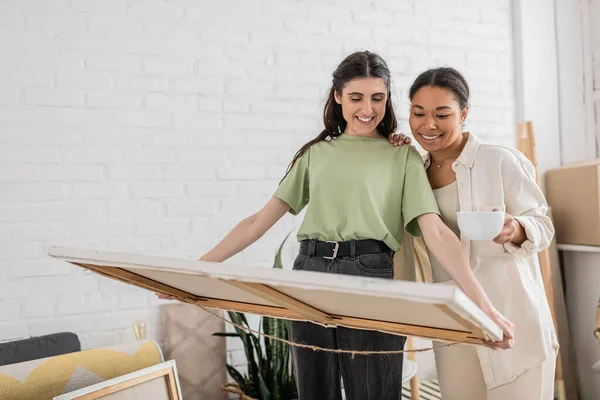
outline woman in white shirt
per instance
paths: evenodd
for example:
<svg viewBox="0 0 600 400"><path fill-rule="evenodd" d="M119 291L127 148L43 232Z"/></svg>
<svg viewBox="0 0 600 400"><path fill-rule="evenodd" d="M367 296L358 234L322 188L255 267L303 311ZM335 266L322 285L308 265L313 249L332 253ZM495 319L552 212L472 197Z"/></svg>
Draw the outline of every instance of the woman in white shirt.
<svg viewBox="0 0 600 400"><path fill-rule="evenodd" d="M469 112L469 87L463 76L453 68L435 68L422 73L411 86L409 94L411 105L409 122L413 136L425 151L424 164L444 221L460 238L475 275L498 310L517 326L515 345L511 350L497 351L481 346L456 345L435 350L435 360L443 398L447 400L553 400L555 365L558 345L536 253L549 246L554 233L552 223L546 215L547 205L543 195L536 183L534 167L521 153L511 148L483 143L475 136L461 129ZM470 241L460 235L456 219L457 211L489 211L493 210L506 211L505 222L501 233L492 241ZM450 278L430 254L433 281L453 284ZM389 140L397 146L409 141L404 135L395 135Z"/></svg>

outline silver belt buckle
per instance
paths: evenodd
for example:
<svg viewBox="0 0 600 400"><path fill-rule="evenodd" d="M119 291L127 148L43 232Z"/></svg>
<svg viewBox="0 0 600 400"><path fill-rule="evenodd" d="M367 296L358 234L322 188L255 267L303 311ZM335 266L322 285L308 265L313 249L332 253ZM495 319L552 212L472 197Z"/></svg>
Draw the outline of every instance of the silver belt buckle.
<svg viewBox="0 0 600 400"><path fill-rule="evenodd" d="M326 241L326 243L334 243L335 245L333 249L333 253L332 257L329 257L325 256L322 258L327 259L331 259L329 260L336 259L339 248L339 243L335 241Z"/></svg>

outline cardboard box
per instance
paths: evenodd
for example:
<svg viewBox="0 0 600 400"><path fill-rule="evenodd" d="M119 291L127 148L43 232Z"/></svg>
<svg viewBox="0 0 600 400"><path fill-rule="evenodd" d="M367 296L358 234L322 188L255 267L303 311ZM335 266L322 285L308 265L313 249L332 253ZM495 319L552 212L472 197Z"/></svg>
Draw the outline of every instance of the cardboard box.
<svg viewBox="0 0 600 400"><path fill-rule="evenodd" d="M546 198L552 210L556 232L556 239L558 244L572 244L600 246L600 158L599 159L567 165L545 172L545 178Z"/></svg>

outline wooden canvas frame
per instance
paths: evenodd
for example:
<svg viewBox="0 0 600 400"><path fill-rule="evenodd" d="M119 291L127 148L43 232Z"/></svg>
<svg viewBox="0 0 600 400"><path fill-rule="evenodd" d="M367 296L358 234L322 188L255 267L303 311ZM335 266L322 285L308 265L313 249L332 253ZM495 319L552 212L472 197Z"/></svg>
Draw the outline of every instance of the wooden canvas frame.
<svg viewBox="0 0 600 400"><path fill-rule="evenodd" d="M182 301L203 307L249 313L292 320L309 321L326 326L343 326L446 341L483 345L487 345L487 339L502 340L502 330L455 286L420 283L303 271L294 271L214 263L110 252L54 247L49 250L49 255L103 276L145 289L174 296ZM362 303L349 308L342 300L353 302L357 297L362 302L368 301L385 306L358 315L353 308L360 308ZM334 305L327 301L316 304L312 299L320 296L329 298ZM393 307L397 307L399 314L414 312L406 321L400 318ZM326 308L339 310L341 306L343 313L327 312ZM188 287L194 280L201 282L192 288ZM426 310L427 316L417 313L421 309ZM221 293L230 289L235 295Z"/></svg>
<svg viewBox="0 0 600 400"><path fill-rule="evenodd" d="M161 398L153 397L153 399L160 400L182 400L178 376L175 361L171 360L105 381L58 396L54 396L53 400L91 400L104 398L106 396L116 394L132 388L140 387L146 385L150 382L162 377L166 386L166 390L168 394L168 398Z"/></svg>

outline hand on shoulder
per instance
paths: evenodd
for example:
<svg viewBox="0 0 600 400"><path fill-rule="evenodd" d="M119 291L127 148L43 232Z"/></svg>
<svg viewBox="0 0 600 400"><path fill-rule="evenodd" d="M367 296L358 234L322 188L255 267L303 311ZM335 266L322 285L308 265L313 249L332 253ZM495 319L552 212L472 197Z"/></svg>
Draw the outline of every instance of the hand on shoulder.
<svg viewBox="0 0 600 400"><path fill-rule="evenodd" d="M399 146L403 146L405 144L410 144L412 143L412 139L408 136L402 133L393 133L389 135L388 139L391 144L395 147Z"/></svg>

